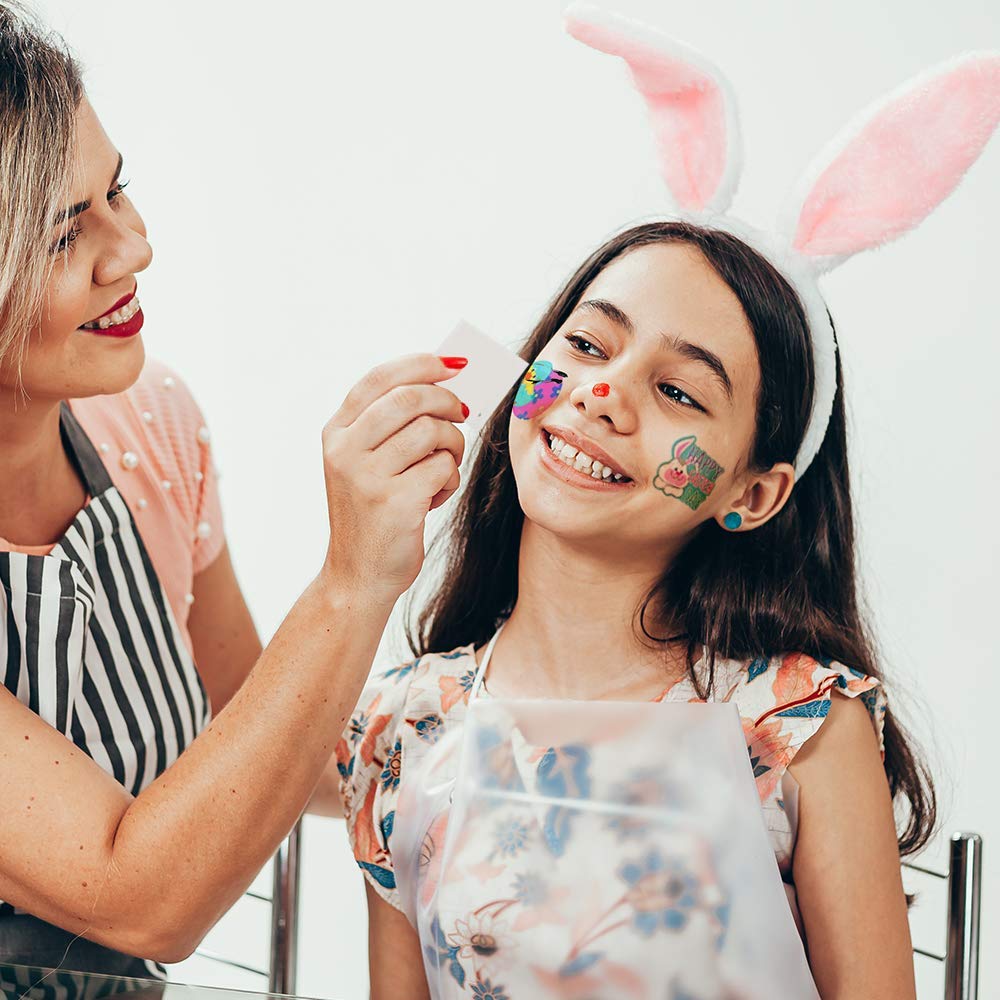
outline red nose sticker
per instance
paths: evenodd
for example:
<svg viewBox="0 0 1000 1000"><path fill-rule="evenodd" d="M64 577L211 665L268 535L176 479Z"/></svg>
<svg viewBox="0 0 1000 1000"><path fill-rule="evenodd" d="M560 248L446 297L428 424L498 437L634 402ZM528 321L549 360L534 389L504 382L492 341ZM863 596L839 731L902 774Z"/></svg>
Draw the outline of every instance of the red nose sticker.
<svg viewBox="0 0 1000 1000"><path fill-rule="evenodd" d="M606 383L598 383L593 386L592 392L596 397L607 397L610 392L610 386Z"/></svg>

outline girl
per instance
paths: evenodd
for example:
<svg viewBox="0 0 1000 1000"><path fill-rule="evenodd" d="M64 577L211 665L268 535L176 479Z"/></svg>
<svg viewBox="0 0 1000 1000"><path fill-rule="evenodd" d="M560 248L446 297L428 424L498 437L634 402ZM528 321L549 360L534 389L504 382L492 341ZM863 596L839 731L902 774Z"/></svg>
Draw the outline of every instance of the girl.
<svg viewBox="0 0 1000 1000"><path fill-rule="evenodd" d="M809 416L815 369L803 309L788 282L758 252L725 231L664 221L635 227L608 241L585 261L547 309L522 352L561 385L529 407L500 408L491 421L452 526L445 579L410 637L419 659L373 678L339 747L348 830L369 893L372 996L427 996L419 941L403 913L393 865L393 819L411 753L442 723L459 727L472 697L640 701L729 701L739 710L770 838L793 910L799 917L817 987L823 997L912 997L913 969L899 857L922 846L935 822L931 784L887 705L874 650L858 611L843 399L839 383L827 435L806 474L796 483L793 467ZM471 922L440 929L468 996L506 998L498 968L504 941L521 968L536 958L531 930L516 935L514 910L502 928ZM489 891L469 880L462 885L471 915ZM606 944L627 965L627 930ZM898 838L893 818L893 799L908 809Z"/></svg>
<svg viewBox="0 0 1000 1000"><path fill-rule="evenodd" d="M409 634L418 659L373 678L338 748L349 833L368 890L373 996L427 996L426 968L436 997L630 996L748 995L749 980L727 989L709 984L713 947L722 947L728 919L725 895L679 864L680 853L619 860L614 838L591 832L588 861L565 880L568 799L587 800L599 770L556 726L552 743L541 742L539 718L595 717L593 704L560 711L558 701L644 703L631 718L650 718L649 702L675 703L662 722L691 714L691 702L723 702L738 712L768 836L820 995L825 998L912 998L913 968L899 858L925 844L936 821L933 784L887 703L875 650L859 611L841 373L833 326L816 280L821 271L915 227L959 182L1000 122L1000 53L974 53L945 62L893 92L843 129L804 172L772 231L762 232L726 214L742 169L733 90L709 60L655 30L580 3L568 11L569 33L592 47L624 59L650 111L675 218L631 227L596 249L559 292L522 348L529 373L490 422L452 525L444 581ZM665 772L684 771L685 743L661 737L652 763L647 727L644 751L612 760L640 806ZM551 807L494 830L489 850L477 857L479 817L519 802ZM799 986L800 946L786 951L786 982L751 995L808 995L813 985ZM691 983L641 978L669 951ZM612 882L616 893L594 923L591 899ZM780 907L757 930L760 942L778 938ZM496 742L487 720L525 717ZM702 947L684 951L675 942L697 926ZM595 795L589 813L629 816ZM458 781L444 781L458 756Z"/></svg>
<svg viewBox="0 0 1000 1000"><path fill-rule="evenodd" d="M439 383L457 372L463 361L416 355L375 372L357 387L324 431L324 462L330 513L330 547L317 572L264 652L234 575L224 540L207 433L196 405L177 375L144 361L137 277L152 257L142 220L125 191L121 159L83 92L78 67L62 45L12 5L0 4L0 489L0 789L0 962L132 976L163 975L156 963L180 961L239 896L295 823L332 757L330 730L340 731L367 675L389 611L421 566L424 515L456 489L462 450L460 401Z"/></svg>

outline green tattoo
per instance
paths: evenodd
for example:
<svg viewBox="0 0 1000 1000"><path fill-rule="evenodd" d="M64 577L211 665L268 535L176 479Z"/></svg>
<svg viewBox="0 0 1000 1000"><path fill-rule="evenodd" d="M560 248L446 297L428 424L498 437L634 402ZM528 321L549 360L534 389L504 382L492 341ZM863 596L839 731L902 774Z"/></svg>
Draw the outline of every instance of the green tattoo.
<svg viewBox="0 0 1000 1000"><path fill-rule="evenodd" d="M673 445L671 458L659 466L651 484L666 496L678 499L693 510L697 509L713 490L717 480L725 470L702 449L696 446L696 439L693 435L680 438Z"/></svg>

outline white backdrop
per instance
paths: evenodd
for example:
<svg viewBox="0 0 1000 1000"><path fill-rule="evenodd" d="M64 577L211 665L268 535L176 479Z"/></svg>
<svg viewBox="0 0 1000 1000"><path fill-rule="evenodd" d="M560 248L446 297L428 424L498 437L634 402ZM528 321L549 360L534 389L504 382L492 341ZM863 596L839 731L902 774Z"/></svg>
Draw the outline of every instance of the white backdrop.
<svg viewBox="0 0 1000 1000"><path fill-rule="evenodd" d="M91 98L124 156L130 192L146 219L157 260L140 281L149 352L178 368L196 391L214 431L230 547L262 635L268 637L323 557L325 524L319 449L320 428L356 378L379 360L414 349L432 349L460 315L508 342L521 338L564 276L609 230L664 206L645 114L620 65L569 40L561 31L561 0L348 3L47 0L39 8L83 57ZM1000 813L992 739L1000 697L992 634L997 597L997 346L993 296L998 264L1000 140L996 140L956 194L916 235L846 265L825 283L845 362L864 581L897 706L925 746L938 778L944 830L975 829L986 837L984 943L1000 935ZM836 6L783 1L671 5L650 0L619 0L618 9L644 17L714 56L735 83L744 116L747 168L734 210L764 224L806 160L854 111L916 71L964 49L1000 47L1000 7L990 0L912 1L841 0ZM364 897L340 823L311 819L306 829L300 992L353 999L366 995ZM925 898L926 947L941 948L940 892ZM982 996L1000 995L1000 958L984 946ZM920 963L923 996L939 996L940 970ZM254 935L231 923L215 933L243 947ZM211 974L195 962L182 974L203 979ZM845 843L863 868L865 845Z"/></svg>

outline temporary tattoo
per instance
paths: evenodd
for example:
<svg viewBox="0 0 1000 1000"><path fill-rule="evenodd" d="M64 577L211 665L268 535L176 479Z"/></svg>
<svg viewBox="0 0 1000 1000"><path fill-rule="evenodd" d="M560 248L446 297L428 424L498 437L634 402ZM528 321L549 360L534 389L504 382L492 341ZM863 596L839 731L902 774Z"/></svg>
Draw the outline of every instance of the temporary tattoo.
<svg viewBox="0 0 1000 1000"><path fill-rule="evenodd" d="M595 397L607 397L610 392L610 386L606 383L598 383L593 386L592 392Z"/></svg>
<svg viewBox="0 0 1000 1000"><path fill-rule="evenodd" d="M515 396L513 411L516 417L527 420L546 410L557 398L562 388L563 379L567 377L565 372L555 370L550 362L541 359L535 361L525 374Z"/></svg>
<svg viewBox="0 0 1000 1000"><path fill-rule="evenodd" d="M673 446L671 459L660 465L653 480L653 486L667 497L675 497L695 511L712 491L718 478L725 470L703 450L696 446L696 436L686 436L676 441Z"/></svg>

